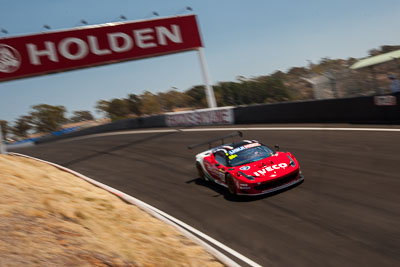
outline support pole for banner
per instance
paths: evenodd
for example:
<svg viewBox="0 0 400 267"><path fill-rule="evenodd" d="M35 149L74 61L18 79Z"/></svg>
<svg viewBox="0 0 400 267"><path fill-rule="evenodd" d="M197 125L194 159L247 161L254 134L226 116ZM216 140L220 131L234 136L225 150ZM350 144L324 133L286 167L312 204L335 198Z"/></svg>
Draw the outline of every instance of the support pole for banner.
<svg viewBox="0 0 400 267"><path fill-rule="evenodd" d="M207 65L205 59L205 58L202 47L200 47L197 49L200 61L201 69L202 69L202 73L206 88L206 95L209 108L215 108L217 107L214 93L210 80Z"/></svg>
<svg viewBox="0 0 400 267"><path fill-rule="evenodd" d="M8 153L6 151L6 146L4 142L3 144L3 141L2 128L0 124L0 154L4 154Z"/></svg>

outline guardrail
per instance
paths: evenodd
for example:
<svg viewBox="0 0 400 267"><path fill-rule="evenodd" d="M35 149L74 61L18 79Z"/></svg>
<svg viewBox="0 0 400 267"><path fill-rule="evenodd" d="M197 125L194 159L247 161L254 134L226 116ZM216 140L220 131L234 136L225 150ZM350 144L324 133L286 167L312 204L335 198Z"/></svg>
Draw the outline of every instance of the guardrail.
<svg viewBox="0 0 400 267"><path fill-rule="evenodd" d="M46 136L39 139L35 141L36 144L40 144L74 137L78 137L86 135L116 131L126 130L130 129L149 128L162 127L166 127L165 116L163 115L156 115L158 116L153 116L122 120L102 125L91 127L57 136L51 135Z"/></svg>
<svg viewBox="0 0 400 267"><path fill-rule="evenodd" d="M373 123L379 124L384 123L400 124L400 117L399 94L393 95L378 96L381 98L388 98L388 101L380 101L385 105L378 105L376 101L376 96L368 96L348 98L304 101L291 102L272 104L266 104L238 107L234 108L235 124L279 123ZM393 102L393 97L397 100Z"/></svg>
<svg viewBox="0 0 400 267"><path fill-rule="evenodd" d="M148 128L177 127L187 127L205 125L242 124L275 123L344 123L387 124L400 124L400 93L392 95L374 96L367 96L348 98L290 102L271 104L263 104L233 107L224 107L212 109L204 109L191 111L168 113L161 115L151 116L132 119L128 119L76 131L58 136L48 136L38 139L35 143L39 144L68 138L100 133L133 129Z"/></svg>

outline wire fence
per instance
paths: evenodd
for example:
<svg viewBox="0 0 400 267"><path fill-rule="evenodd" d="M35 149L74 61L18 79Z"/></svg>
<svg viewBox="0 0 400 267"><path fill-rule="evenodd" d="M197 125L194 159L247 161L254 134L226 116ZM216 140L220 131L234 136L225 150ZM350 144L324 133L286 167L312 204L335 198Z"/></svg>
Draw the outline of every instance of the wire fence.
<svg viewBox="0 0 400 267"><path fill-rule="evenodd" d="M312 84L314 98L317 99L336 98L347 97L386 94L391 93L390 86L393 80L389 79L389 75L400 77L400 62L392 61L384 64L374 66L373 68L367 68L356 70L352 70L345 68L330 70L326 72L312 75L311 78L306 79Z"/></svg>

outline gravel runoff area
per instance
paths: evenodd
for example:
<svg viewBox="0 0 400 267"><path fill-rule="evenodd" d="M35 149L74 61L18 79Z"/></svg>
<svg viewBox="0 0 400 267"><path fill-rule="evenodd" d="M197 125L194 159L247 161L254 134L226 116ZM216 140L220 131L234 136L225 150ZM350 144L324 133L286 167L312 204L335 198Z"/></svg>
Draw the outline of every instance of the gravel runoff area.
<svg viewBox="0 0 400 267"><path fill-rule="evenodd" d="M223 266L220 262L195 243L188 239L173 227L162 222L133 205L128 204L104 190L94 186L73 175L41 162L16 156L0 155L0 266Z"/></svg>

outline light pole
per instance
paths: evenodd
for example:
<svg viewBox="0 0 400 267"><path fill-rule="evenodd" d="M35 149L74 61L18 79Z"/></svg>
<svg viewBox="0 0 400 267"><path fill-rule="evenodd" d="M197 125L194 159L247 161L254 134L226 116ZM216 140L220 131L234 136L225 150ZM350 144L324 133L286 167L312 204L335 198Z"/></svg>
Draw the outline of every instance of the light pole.
<svg viewBox="0 0 400 267"><path fill-rule="evenodd" d="M197 49L200 61L201 68L202 70L203 78L205 82L206 90L206 95L209 108L216 108L217 106L213 89L211 85L210 79L207 66L204 55L202 47L200 47Z"/></svg>

